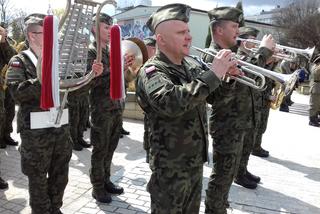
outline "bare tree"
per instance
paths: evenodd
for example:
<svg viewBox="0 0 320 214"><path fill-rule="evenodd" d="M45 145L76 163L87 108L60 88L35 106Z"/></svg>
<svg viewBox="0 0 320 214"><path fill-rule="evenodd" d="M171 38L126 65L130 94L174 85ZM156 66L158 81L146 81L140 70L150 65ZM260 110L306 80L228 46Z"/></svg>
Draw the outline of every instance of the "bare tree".
<svg viewBox="0 0 320 214"><path fill-rule="evenodd" d="M12 17L12 12L11 14L12 7L10 3L10 0L0 0L0 19L1 23L3 23L7 24L11 21Z"/></svg>
<svg viewBox="0 0 320 214"><path fill-rule="evenodd" d="M284 42L288 45L303 48L310 46L316 46L319 50L320 46L320 11L319 13L320 5L320 0L296 0L291 3L285 8L275 17L276 23L278 25L284 29L284 36L281 41Z"/></svg>

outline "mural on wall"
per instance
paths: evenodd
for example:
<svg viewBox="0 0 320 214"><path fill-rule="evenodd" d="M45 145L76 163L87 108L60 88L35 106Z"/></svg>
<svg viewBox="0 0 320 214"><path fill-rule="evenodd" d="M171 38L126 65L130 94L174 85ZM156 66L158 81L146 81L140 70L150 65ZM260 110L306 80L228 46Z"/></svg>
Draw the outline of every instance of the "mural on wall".
<svg viewBox="0 0 320 214"><path fill-rule="evenodd" d="M136 37L142 40L144 38L152 36L152 34L151 32L145 24L147 20L147 18L143 18L145 19L133 19L124 21L120 21L118 24L121 26L122 36L124 38Z"/></svg>

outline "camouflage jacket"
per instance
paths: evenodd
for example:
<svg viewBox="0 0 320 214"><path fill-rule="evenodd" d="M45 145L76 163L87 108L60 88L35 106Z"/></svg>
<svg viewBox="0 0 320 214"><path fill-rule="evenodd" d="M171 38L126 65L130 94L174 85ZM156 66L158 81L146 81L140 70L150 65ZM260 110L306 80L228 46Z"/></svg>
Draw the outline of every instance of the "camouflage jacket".
<svg viewBox="0 0 320 214"><path fill-rule="evenodd" d="M311 74L310 89L310 93L315 94L320 94L320 65L316 65L312 67Z"/></svg>
<svg viewBox="0 0 320 214"><path fill-rule="evenodd" d="M29 58L24 52L21 52L17 55L16 55L10 60L7 75L7 82L9 86L9 89L12 94L15 101L19 106L19 108L17 116L18 132L26 129L30 129L30 112L38 112L45 111L40 108L41 90L41 85L37 77L36 68L35 66Z"/></svg>
<svg viewBox="0 0 320 214"><path fill-rule="evenodd" d="M255 120L254 115L254 107L251 88L241 83L236 82L231 80L231 83L222 82L222 85L213 93L208 97L208 101L212 106L212 113L210 117L210 131L212 135L217 131L235 129L244 129L253 128ZM257 65L264 65L267 59L272 54L266 49L262 47L256 55L245 60L246 61L250 61L250 63ZM212 42L209 48L218 51L222 49L218 44ZM210 63L213 61L213 57L208 55L204 55L203 60Z"/></svg>
<svg viewBox="0 0 320 214"><path fill-rule="evenodd" d="M155 56L145 63L145 65L141 68L136 81L136 93L138 102L149 118L150 126L150 168L183 168L198 167L208 160L207 118L206 103L207 96L217 88L221 82L211 71L207 71L202 68L199 63L190 57L185 57L180 66L173 64L163 53L159 52Z"/></svg>
<svg viewBox="0 0 320 214"><path fill-rule="evenodd" d="M89 94L91 108L95 108L104 109L110 111L119 110L123 110L123 101L121 100L112 100L110 97L110 69L109 56L109 52L108 48L106 49L102 49L102 54L103 72L101 75L93 79L90 84L90 96ZM88 55L87 71L91 70L92 65L94 61L96 58L97 53L96 49L96 45L95 43L90 45Z"/></svg>
<svg viewBox="0 0 320 214"><path fill-rule="evenodd" d="M6 68L4 71L3 69L6 64L8 64L9 60L16 54L16 52L12 46L10 46L8 42L3 42L5 43L0 43L0 78L0 90L4 84L4 82L6 74Z"/></svg>

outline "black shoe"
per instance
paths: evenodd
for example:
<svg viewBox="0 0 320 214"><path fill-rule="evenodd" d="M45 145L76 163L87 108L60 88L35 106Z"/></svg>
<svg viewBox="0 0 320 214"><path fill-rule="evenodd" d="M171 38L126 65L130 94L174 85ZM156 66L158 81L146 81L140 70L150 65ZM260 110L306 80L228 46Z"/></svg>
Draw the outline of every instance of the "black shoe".
<svg viewBox="0 0 320 214"><path fill-rule="evenodd" d="M73 150L78 151L82 151L83 149L82 144L81 146L78 142L74 142L73 146Z"/></svg>
<svg viewBox="0 0 320 214"><path fill-rule="evenodd" d="M79 138L78 141L79 144L84 148L90 148L91 146L91 144L86 142L83 138Z"/></svg>
<svg viewBox="0 0 320 214"><path fill-rule="evenodd" d="M293 105L294 103L291 99L288 103L289 106Z"/></svg>
<svg viewBox="0 0 320 214"><path fill-rule="evenodd" d="M106 193L104 189L94 189L93 187L92 196L92 197L98 201L98 202L105 203L110 203L112 200L111 196L107 192Z"/></svg>
<svg viewBox="0 0 320 214"><path fill-rule="evenodd" d="M109 183L105 183L104 187L105 189L108 193L120 195L121 194L125 191L124 190L122 187L118 186L111 182L107 182Z"/></svg>
<svg viewBox="0 0 320 214"><path fill-rule="evenodd" d="M246 176L242 176L240 177L235 179L234 182L239 185L249 189L256 189L257 187L257 183L248 179Z"/></svg>
<svg viewBox="0 0 320 214"><path fill-rule="evenodd" d="M0 144L0 149L5 149L7 146L5 142L3 142L3 139Z"/></svg>
<svg viewBox="0 0 320 214"><path fill-rule="evenodd" d="M0 177L0 189L7 189L8 187L8 183L5 181Z"/></svg>
<svg viewBox="0 0 320 214"><path fill-rule="evenodd" d="M319 127L320 126L319 122L313 121L309 121L309 125L312 126ZM1 148L1 147L0 146L0 148Z"/></svg>
<svg viewBox="0 0 320 214"><path fill-rule="evenodd" d="M262 148L258 149L253 150L251 154L255 156L261 157L265 157L265 158L269 156L269 152L265 150Z"/></svg>
<svg viewBox="0 0 320 214"><path fill-rule="evenodd" d="M122 134L120 134L119 138L123 138L125 136Z"/></svg>
<svg viewBox="0 0 320 214"><path fill-rule="evenodd" d="M280 109L279 110L283 112L289 112L289 108L287 107L280 107Z"/></svg>
<svg viewBox="0 0 320 214"><path fill-rule="evenodd" d="M248 171L247 170L245 176L250 180L255 182L258 183L261 181L261 178L258 176L252 174Z"/></svg>
<svg viewBox="0 0 320 214"><path fill-rule="evenodd" d="M18 142L13 139L9 136L5 136L7 137L4 137L4 141L7 145L16 146L18 145Z"/></svg>
<svg viewBox="0 0 320 214"><path fill-rule="evenodd" d="M122 126L120 134L121 133L123 135L129 135L131 133L128 131L126 131Z"/></svg>

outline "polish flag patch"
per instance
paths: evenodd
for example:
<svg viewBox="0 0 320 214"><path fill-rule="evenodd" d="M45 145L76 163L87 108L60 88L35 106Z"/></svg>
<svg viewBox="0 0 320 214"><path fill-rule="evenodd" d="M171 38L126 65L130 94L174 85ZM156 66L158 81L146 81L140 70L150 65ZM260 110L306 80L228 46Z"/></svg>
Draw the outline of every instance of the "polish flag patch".
<svg viewBox="0 0 320 214"><path fill-rule="evenodd" d="M146 74L148 74L155 71L156 69L156 67L154 65L145 69Z"/></svg>

